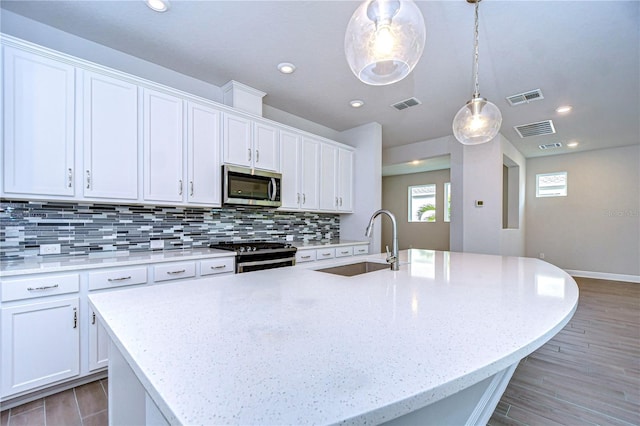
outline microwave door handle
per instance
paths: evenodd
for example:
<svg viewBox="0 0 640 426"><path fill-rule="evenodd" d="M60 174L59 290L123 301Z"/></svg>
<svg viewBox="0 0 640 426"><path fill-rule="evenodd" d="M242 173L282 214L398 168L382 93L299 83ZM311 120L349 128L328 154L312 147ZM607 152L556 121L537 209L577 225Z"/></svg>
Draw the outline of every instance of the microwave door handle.
<svg viewBox="0 0 640 426"><path fill-rule="evenodd" d="M269 188L269 197L271 201L274 201L276 198L276 193L277 189L276 182L275 178L272 177L270 181Z"/></svg>

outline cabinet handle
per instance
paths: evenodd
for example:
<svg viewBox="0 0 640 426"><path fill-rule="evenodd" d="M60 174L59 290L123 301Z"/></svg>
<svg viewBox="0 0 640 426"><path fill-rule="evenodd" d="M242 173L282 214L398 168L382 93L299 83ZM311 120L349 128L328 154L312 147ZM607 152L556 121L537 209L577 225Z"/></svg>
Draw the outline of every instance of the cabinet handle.
<svg viewBox="0 0 640 426"><path fill-rule="evenodd" d="M73 320L73 328L76 329L77 327L77 308L74 307L73 309L74 313Z"/></svg>
<svg viewBox="0 0 640 426"><path fill-rule="evenodd" d="M301 256L302 259L309 259L312 257L309 255L305 256Z"/></svg>
<svg viewBox="0 0 640 426"><path fill-rule="evenodd" d="M258 163L259 161L259 150L256 149L255 154L256 159L255 162Z"/></svg>
<svg viewBox="0 0 640 426"><path fill-rule="evenodd" d="M341 208L343 204L342 197L339 197L340 202L339 200L339 205Z"/></svg>
<svg viewBox="0 0 640 426"><path fill-rule="evenodd" d="M86 181L86 189L91 189L91 178L90 171L88 170L86 170L86 176L87 174Z"/></svg>
<svg viewBox="0 0 640 426"><path fill-rule="evenodd" d="M330 256L330 253L322 253L322 256L326 256L324 257L329 256Z"/></svg>
<svg viewBox="0 0 640 426"><path fill-rule="evenodd" d="M92 314L92 325L95 325L96 321L96 315L94 311Z"/></svg>
<svg viewBox="0 0 640 426"><path fill-rule="evenodd" d="M186 270L184 269L180 270L174 271L168 271L167 274L171 275L180 274L186 272Z"/></svg>
<svg viewBox="0 0 640 426"><path fill-rule="evenodd" d="M127 277L112 278L108 278L107 282L116 282L121 281L128 280L132 278L131 276L125 276Z"/></svg>
<svg viewBox="0 0 640 426"><path fill-rule="evenodd" d="M194 185L193 181L190 181L190 196L193 196L194 194Z"/></svg>
<svg viewBox="0 0 640 426"><path fill-rule="evenodd" d="M179 181L179 195L181 196L183 193L183 182L181 178Z"/></svg>
<svg viewBox="0 0 640 426"><path fill-rule="evenodd" d="M302 195L302 204L306 204L306 196L304 192Z"/></svg>
<svg viewBox="0 0 640 426"><path fill-rule="evenodd" d="M72 168L69 168L68 171L68 187L71 188L72 186L73 177L73 173Z"/></svg>
<svg viewBox="0 0 640 426"><path fill-rule="evenodd" d="M215 270L218 269L222 269L226 268L226 265L219 265L217 266L213 266L210 268Z"/></svg>
<svg viewBox="0 0 640 426"><path fill-rule="evenodd" d="M252 156L251 149L248 149L248 161L250 162L252 158Z"/></svg>
<svg viewBox="0 0 640 426"><path fill-rule="evenodd" d="M342 251L339 253L344 254L349 254L349 251Z"/></svg>
<svg viewBox="0 0 640 426"><path fill-rule="evenodd" d="M54 284L56 285L45 286L33 288L34 287L28 287L27 290L30 291L39 291L46 290L54 288L58 288L59 286L58 284Z"/></svg>
<svg viewBox="0 0 640 426"><path fill-rule="evenodd" d="M338 197L335 197L335 205L338 206L339 204Z"/></svg>

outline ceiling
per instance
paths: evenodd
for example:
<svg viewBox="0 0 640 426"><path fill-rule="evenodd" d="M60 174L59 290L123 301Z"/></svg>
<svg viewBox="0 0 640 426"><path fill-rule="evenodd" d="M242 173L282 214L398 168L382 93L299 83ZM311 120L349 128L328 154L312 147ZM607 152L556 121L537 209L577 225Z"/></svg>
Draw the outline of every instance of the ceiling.
<svg viewBox="0 0 640 426"><path fill-rule="evenodd" d="M155 13L140 0L120 1L1 1L1 8L219 86L233 79L267 93L264 103L339 131L374 121L383 125L383 148L450 136L452 118L472 95L473 7L464 0L416 1L425 19L427 39L422 58L410 76L393 85L372 87L360 82L350 71L343 50L345 30L358 1L172 1L169 12ZM640 1L513 1L484 0L480 6L480 93L500 107L503 117L501 133L527 157L640 144ZM522 139L513 127L549 119L554 121L556 134ZM545 99L511 107L504 97L539 88ZM410 97L416 97L423 103L400 112L389 105ZM293 62L298 68L292 75L283 75L275 69L279 62ZM562 116L554 110L565 103L574 106L570 113ZM540 150L537 145L562 142L563 148ZM357 110L348 105L351 99L364 99L365 105ZM580 144L572 149L565 146L573 140Z"/></svg>

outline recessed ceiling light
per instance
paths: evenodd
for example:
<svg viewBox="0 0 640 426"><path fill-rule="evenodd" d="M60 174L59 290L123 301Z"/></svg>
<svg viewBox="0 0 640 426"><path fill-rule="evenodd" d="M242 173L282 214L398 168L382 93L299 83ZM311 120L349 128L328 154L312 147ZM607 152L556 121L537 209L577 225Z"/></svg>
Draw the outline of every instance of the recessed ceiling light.
<svg viewBox="0 0 640 426"><path fill-rule="evenodd" d="M146 3L148 7L157 12L164 12L168 10L170 5L169 0L145 0L145 4Z"/></svg>
<svg viewBox="0 0 640 426"><path fill-rule="evenodd" d="M567 145L567 147L574 148L578 146L579 144L578 142L574 141L573 142L569 142Z"/></svg>
<svg viewBox="0 0 640 426"><path fill-rule="evenodd" d="M556 107L556 112L561 114L570 112L572 110L572 106L568 105L564 105L566 106L561 106L557 108Z"/></svg>
<svg viewBox="0 0 640 426"><path fill-rule="evenodd" d="M417 165L420 164L420 161L418 160L415 160L411 161L412 166L413 165Z"/></svg>
<svg viewBox="0 0 640 426"><path fill-rule="evenodd" d="M280 72L284 74L289 74L293 73L296 69L295 65L291 64L293 63L283 62L285 63L279 63L277 67Z"/></svg>
<svg viewBox="0 0 640 426"><path fill-rule="evenodd" d="M364 101L357 99L355 99L350 101L350 105L354 108L359 108L363 106L364 105Z"/></svg>

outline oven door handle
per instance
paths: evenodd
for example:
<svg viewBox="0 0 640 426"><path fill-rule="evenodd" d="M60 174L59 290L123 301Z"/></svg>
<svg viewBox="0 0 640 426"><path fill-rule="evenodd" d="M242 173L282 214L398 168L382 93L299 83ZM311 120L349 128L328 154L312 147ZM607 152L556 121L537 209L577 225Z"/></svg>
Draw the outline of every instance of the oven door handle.
<svg viewBox="0 0 640 426"><path fill-rule="evenodd" d="M263 260L259 261L241 262L237 263L237 272L242 274L244 267L255 266L267 265L285 262L292 262L293 266L295 263L295 256L292 257L275 259Z"/></svg>
<svg viewBox="0 0 640 426"><path fill-rule="evenodd" d="M269 193L269 198L271 201L275 201L277 193L277 188L276 179L272 177L270 180L268 191Z"/></svg>

